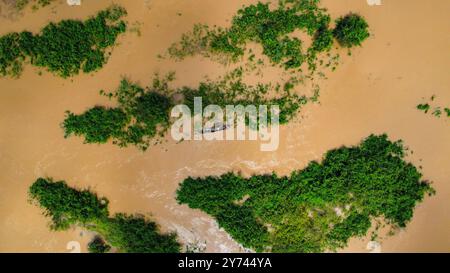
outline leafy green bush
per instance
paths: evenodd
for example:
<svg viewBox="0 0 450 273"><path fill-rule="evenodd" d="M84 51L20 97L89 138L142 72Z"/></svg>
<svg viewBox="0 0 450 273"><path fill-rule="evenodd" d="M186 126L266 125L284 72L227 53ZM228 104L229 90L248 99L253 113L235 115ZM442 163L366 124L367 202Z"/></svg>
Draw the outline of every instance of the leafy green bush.
<svg viewBox="0 0 450 273"><path fill-rule="evenodd" d="M106 243L110 244L121 251L129 253L147 253L180 252L180 245L176 239L176 234L160 234L158 226L153 222L148 220L142 216L134 215L117 214L113 217L109 217L108 206L109 201L105 198L98 198L97 195L87 190L79 190L71 188L63 181L58 182L54 182L50 179L39 178L30 188L29 192L31 199L37 201L41 208L45 210L44 215L51 217L52 221L51 228L55 230L66 230L72 226L80 226L97 233L101 236L90 243L88 247L91 252L107 252L110 248ZM106 242L101 239L105 238Z"/></svg>
<svg viewBox="0 0 450 273"><path fill-rule="evenodd" d="M111 250L111 246L105 243L105 242L102 237L98 236L95 236L93 240L88 244L88 251L91 253L106 253L110 251Z"/></svg>
<svg viewBox="0 0 450 273"><path fill-rule="evenodd" d="M181 185L177 192L178 203L186 204L195 209L200 209L216 218L219 224L234 238L245 246L260 251L287 252L320 252L344 247L351 237L365 235L370 227L372 219L383 217L389 226L398 227L405 227L412 217L414 208L418 202L422 201L426 193L432 194L433 190L425 181L421 181L421 174L413 165L404 161L404 149L402 143L389 141L386 135L377 136L371 135L358 146L352 147L344 147L327 152L322 162L311 162L305 169L293 172L290 177L279 177L275 175L257 175L247 178L231 173L225 174L219 177L187 178Z"/></svg>
<svg viewBox="0 0 450 273"><path fill-rule="evenodd" d="M355 14L350 14L336 20L336 26L333 32L335 38L336 38L340 45L345 47L350 48L354 46L361 46L362 42L371 36L368 30L368 25L364 18L359 15Z"/></svg>
<svg viewBox="0 0 450 273"><path fill-rule="evenodd" d="M51 23L42 29L40 33L36 35L25 31L21 33L10 33L0 38L0 75L7 76L19 76L24 62L28 59L34 65L38 67L42 67L55 74L62 77L68 77L79 74L80 70L86 73L96 71L101 68L107 61L106 50L113 46L119 34L125 32L126 28L126 23L119 19L126 15L126 10L118 6L114 6L106 10L100 12L95 16L85 21L71 20L64 20L58 23Z"/></svg>

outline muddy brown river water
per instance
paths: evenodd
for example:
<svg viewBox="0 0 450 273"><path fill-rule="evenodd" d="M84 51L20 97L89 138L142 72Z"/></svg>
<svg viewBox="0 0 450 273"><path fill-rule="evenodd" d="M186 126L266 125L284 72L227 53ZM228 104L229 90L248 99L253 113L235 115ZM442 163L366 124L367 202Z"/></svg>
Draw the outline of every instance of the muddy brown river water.
<svg viewBox="0 0 450 273"><path fill-rule="evenodd" d="M86 187L109 199L111 212L141 213L152 216L165 231L178 231L181 241L188 243L206 243L206 251L217 252L244 251L208 215L175 202L175 192L179 183L186 177L219 174L229 171L240 171L244 174L275 172L285 174L304 167L310 160L319 160L327 150L344 145L353 145L372 133L387 133L391 139L402 139L414 153L407 159L421 168L425 179L432 181L437 194L418 205L413 219L407 228L383 239L381 247L382 252L450 252L450 122L444 117L439 119L415 110L416 105L434 94L439 105L450 106L450 54L449 18L450 0L382 0L382 6L369 6L366 0L323 0L322 6L327 7L334 18L354 10L367 18L373 36L348 57L343 50L340 66L322 82L320 104L310 104L302 111L298 120L281 128L280 147L276 152L260 152L258 142L185 142L177 144L168 137L164 143L142 152L133 147L122 149L112 145L85 145L80 137L65 139L60 124L67 109L78 113L97 104L109 104L106 99L98 95L99 89L114 90L122 75L146 85L154 72L177 71L176 85L194 86L206 75L213 77L223 74L224 66L200 57L190 58L178 63L156 57L196 23L226 26L234 13L244 4L257 1L219 0L115 0L127 9L129 23L140 22L140 36L133 32L121 36L107 65L97 73L64 80L45 72L40 76L35 68L28 66L19 80L0 77L0 252L68 252L68 242L80 242L83 252L91 234L78 229L62 232L49 232L48 222L39 209L28 202L27 189L38 177L47 176L66 180L71 186ZM0 35L13 31L29 30L37 31L49 22L69 18L85 18L110 5L113 1L85 1L78 7L70 7L63 3L13 17L0 16ZM345 252L366 252L370 238L352 239ZM276 72L265 77L277 79ZM2 15L7 14L3 5Z"/></svg>

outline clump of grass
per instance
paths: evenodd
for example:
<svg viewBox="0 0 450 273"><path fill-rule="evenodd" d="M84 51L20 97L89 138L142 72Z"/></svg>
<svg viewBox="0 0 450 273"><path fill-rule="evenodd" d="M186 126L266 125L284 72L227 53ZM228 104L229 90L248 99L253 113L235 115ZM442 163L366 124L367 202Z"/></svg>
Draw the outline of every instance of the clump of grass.
<svg viewBox="0 0 450 273"><path fill-rule="evenodd" d="M184 180L177 192L177 199L180 204L185 204L194 209L200 209L214 217L218 222L233 238L244 246L258 251L287 252L315 252L332 251L346 246L350 238L366 235L371 225L371 220L383 218L390 227L405 227L412 217L416 204L422 201L425 194L433 194L434 190L427 182L422 180L422 175L415 166L405 161L405 149L400 141L391 142L386 135L371 135L357 146L337 148L326 153L322 162L312 162L304 169L295 171L288 177L280 177L275 174L257 175L246 178L238 174L228 173L221 176L210 176L202 178L190 177Z"/></svg>
<svg viewBox="0 0 450 273"><path fill-rule="evenodd" d="M108 205L109 201L105 198L100 198L94 193L88 190L80 190L69 187L64 181L55 182L50 179L39 178L29 189L29 194L32 200L36 202L40 207L44 209L44 215L51 218L51 229L60 231L68 229L73 226L79 226L97 233L100 236L90 243L88 247L91 252L100 253L108 252L112 246L122 252L131 253L174 253L179 252L181 248L176 239L176 234L161 234L158 227L155 222L149 220L142 216L136 215L117 214L113 217L109 216Z"/></svg>
<svg viewBox="0 0 450 273"><path fill-rule="evenodd" d="M114 45L117 38L120 34L126 31L126 24L121 18L126 15L126 10L118 6L114 6L106 10L100 12L94 17L92 17L85 21L73 20L64 20L58 23L51 23L42 29L40 33L36 35L30 32L12 33L0 37L0 75L5 76L19 77L24 63L28 61L35 66L44 68L57 75L64 78L76 75L81 71L85 73L93 72L99 70L107 61L108 56L107 50Z"/></svg>

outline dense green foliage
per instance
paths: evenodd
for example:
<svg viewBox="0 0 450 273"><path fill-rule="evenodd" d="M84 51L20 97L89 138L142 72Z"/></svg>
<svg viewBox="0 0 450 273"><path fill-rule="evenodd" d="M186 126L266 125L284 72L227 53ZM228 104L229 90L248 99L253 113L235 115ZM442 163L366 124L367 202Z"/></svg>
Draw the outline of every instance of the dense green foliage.
<svg viewBox="0 0 450 273"><path fill-rule="evenodd" d="M245 6L238 10L231 20L230 26L226 28L201 24L196 24L191 32L183 34L180 40L172 45L168 50L168 56L180 61L189 56L200 55L211 58L224 64L242 62L246 69L246 73L256 72L258 76L263 76L263 69L269 68L265 64L265 59L257 57L249 45L255 43L261 46L263 54L269 59L271 66L282 67L285 71L279 82L286 86L288 91L276 97L266 96L266 85L262 84L257 86L259 90L251 90L240 81L235 83L247 91L243 97L235 98L236 88L218 85L203 84L195 91L199 93L209 93L207 97L213 99L214 103L221 102L238 101L243 105L254 104L252 105L264 104L268 105L279 104L281 110L280 123L287 123L297 114L302 105L310 101L317 102L320 88L316 78L325 79L325 75L320 68L329 68L334 71L339 63L339 54L337 50L332 50L336 34L349 31L361 38L360 24L347 24L340 19L340 29L334 30L331 26L331 17L325 9L319 6L321 0L280 0L276 3L258 3ZM310 98L306 98L297 90L292 90L300 83L308 83L315 94ZM228 99L228 93L221 90L226 90L231 93L232 100ZM358 16L359 19L365 22L363 18ZM351 13L347 18L353 18ZM285 78L286 74L290 79ZM291 84L297 81L295 85Z"/></svg>
<svg viewBox="0 0 450 273"><path fill-rule="evenodd" d="M263 53L275 64L281 64L285 69L299 68L306 60L310 70L315 70L318 53L329 51L333 44L333 32L329 26L331 19L324 9L318 8L319 0L280 0L277 8L271 10L269 4L259 3L245 7L239 10L233 18L231 26L225 29L221 28L210 28L203 25L196 25L192 33L183 35L181 41L173 45L168 51L171 56L179 59L196 54L201 54L208 56L212 54L229 56L234 61L244 55L247 43L254 42L261 44L263 48ZM349 30L360 38L359 45L363 40L359 24L350 25L346 19L335 32L338 34L345 30L344 35ZM298 38L291 35L297 30L303 31L312 38L312 46L305 51L302 47L304 43Z"/></svg>
<svg viewBox="0 0 450 273"><path fill-rule="evenodd" d="M42 67L55 74L62 77L67 77L75 75L82 71L86 73L96 71L101 68L107 61L106 50L114 45L119 34L125 32L126 28L126 23L120 19L127 13L122 7L114 6L106 10L100 12L95 16L85 21L73 20L64 20L58 23L51 23L42 29L40 33L35 35L31 32L11 33L0 37L0 75L7 76L19 76L22 70L23 63L28 59L34 66Z"/></svg>
<svg viewBox="0 0 450 273"><path fill-rule="evenodd" d="M85 225L108 216L108 200L103 198L99 198L93 193L87 190L78 190L68 187L66 183L62 181L58 182L54 182L46 179L40 178L30 187L30 197L38 201L41 206L46 209L45 215L52 218L52 229L57 230L64 230L68 228L72 225L78 224Z"/></svg>
<svg viewBox="0 0 450 273"><path fill-rule="evenodd" d="M191 208L200 209L216 218L219 224L234 238L246 247L261 251L286 252L320 252L344 247L351 237L365 235L371 225L371 220L382 218L390 225L396 227L404 227L412 217L414 208L424 197L425 193L433 193L432 188L425 182L421 180L421 175L413 165L404 161L404 149L402 143L389 141L386 135L378 136L371 135L358 146L352 147L343 147L327 152L322 162L311 162L305 169L293 172L290 177L279 177L275 175L257 175L247 178L231 173L225 174L219 177L187 178L181 185L177 193L177 199L182 204L188 204Z"/></svg>
<svg viewBox="0 0 450 273"><path fill-rule="evenodd" d="M105 143L112 137L120 137L122 133L122 129L128 124L129 120L127 116L122 110L117 108L113 109L109 109L97 106L78 116L71 113L69 111L63 125L65 132L67 138L71 135L84 136L86 143Z"/></svg>
<svg viewBox="0 0 450 273"><path fill-rule="evenodd" d="M174 74L169 74L163 78L155 76L152 86L144 88L126 79L122 80L118 89L110 93L100 91L103 95L115 100L118 105L114 108L108 108L97 106L81 114L77 115L68 111L62 125L66 137L74 136L83 136L86 143L104 143L110 140L121 147L133 145L143 150L147 149L157 138L165 133L171 124L170 111L174 105L182 103L186 105L194 112L194 97L201 97L204 105L217 105L223 107L230 105L256 106L265 105L269 106L278 105L280 109L279 121L282 125L293 119L300 108L310 100L315 99L289 93L294 84L286 85L282 91L280 86L273 86L269 84L260 84L253 86L244 83L242 77L242 69L237 69L216 81L208 80L200 83L197 88L183 87L171 90L169 84L174 78ZM277 97L270 98L266 95L275 90L279 93ZM173 97L182 97L181 101L175 102Z"/></svg>
<svg viewBox="0 0 450 273"><path fill-rule="evenodd" d="M51 228L57 230L66 230L72 226L78 225L95 232L102 236L89 244L89 250L96 252L105 252L109 251L109 247L107 243L123 252L132 253L147 253L180 252L180 246L176 239L176 234L161 234L157 225L153 222L148 220L142 216L136 215L117 214L113 217L109 216L108 207L108 200L105 198L98 198L97 195L87 190L79 190L69 187L64 181L54 182L52 180L40 178L31 186L29 192L32 199L36 201L45 210L44 214L52 219Z"/></svg>
<svg viewBox="0 0 450 273"><path fill-rule="evenodd" d="M106 253L110 251L111 250L111 246L107 244L106 243L103 239L103 238L99 236L95 236L93 240L88 244L88 251L91 253Z"/></svg>
<svg viewBox="0 0 450 273"><path fill-rule="evenodd" d="M350 14L336 20L336 27L333 32L334 36L341 46L350 48L354 46L361 46L362 42L367 39L370 35L368 29L368 25L364 18L359 15L355 14Z"/></svg>

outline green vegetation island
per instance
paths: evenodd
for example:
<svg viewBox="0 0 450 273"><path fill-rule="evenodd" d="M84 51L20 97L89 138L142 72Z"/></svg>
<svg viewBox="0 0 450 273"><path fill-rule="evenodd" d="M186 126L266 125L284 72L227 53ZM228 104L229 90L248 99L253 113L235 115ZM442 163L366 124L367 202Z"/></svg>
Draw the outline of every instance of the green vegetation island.
<svg viewBox="0 0 450 273"><path fill-rule="evenodd" d="M157 75L153 78L152 85L145 88L124 78L117 89L112 92L99 91L101 94L115 101L116 107L95 106L80 114L76 114L68 111L62 125L66 137L75 136L82 136L86 143L94 143L101 144L112 140L113 144L123 147L133 145L144 151L153 143L159 143L158 138L164 135L172 123L170 112L173 107L178 104L185 104L194 113L194 99L200 96L205 105L217 105L223 107L230 105L240 105L244 106L253 105L257 107L261 105L276 105L280 107L279 124L285 124L294 118L299 109L309 101L314 101L316 97L299 96L291 93L292 84L288 83L283 86L270 84L247 85L243 81L243 70L239 68L217 80L208 80L200 83L197 88L184 87L171 89L170 82L174 80L174 73L169 73L164 78ZM277 92L276 98L266 96L272 91Z"/></svg>
<svg viewBox="0 0 450 273"><path fill-rule="evenodd" d="M440 119L443 114L444 113L447 118L450 117L450 108L448 107L436 106L432 106L432 104L435 100L436 98L437 97L433 95L429 100L429 102L423 103L417 105L416 108L426 114L430 113L435 117Z"/></svg>
<svg viewBox="0 0 450 273"><path fill-rule="evenodd" d="M165 234L161 234L156 223L147 219L143 216L139 215L129 215L120 213L110 217L108 209L109 200L100 197L88 190L79 190L68 186L66 182L62 181L55 182L51 179L40 178L29 188L29 193L31 200L44 209L44 215L51 218L50 229L57 231L63 231L68 229L73 226L78 226L94 232L98 234L88 245L89 251L95 253L101 253L110 251L113 246L118 252L133 253L175 253L180 252L181 246L177 241L177 237L175 233Z"/></svg>
<svg viewBox="0 0 450 273"><path fill-rule="evenodd" d="M386 135L371 135L356 146L339 148L327 152L321 162L312 161L306 168L294 172L288 177L279 177L275 174L267 175L256 175L246 178L234 173L228 173L218 177L188 178L183 181L177 191L177 199L180 204L186 204L193 209L200 209L215 218L220 226L243 246L258 252L304 253L334 251L346 246L350 238L365 236L375 221L376 225L372 232L372 238L376 239L381 225L389 226L393 229L405 227L413 216L414 207L422 201L426 194L433 195L434 191L429 182L422 180L422 175L415 166L405 161L406 151L401 141L391 142ZM108 210L108 200L88 190L80 190L70 187L63 181L55 182L51 179L39 178L29 189L30 200L44 209L44 215L51 218L51 230L64 231L75 225L97 233L87 248L92 253L104 253L112 250L130 253L173 253L182 251L175 233L161 234L156 223L138 215L117 214L110 217Z"/></svg>
<svg viewBox="0 0 450 273"><path fill-rule="evenodd" d="M305 168L294 172L288 177L279 177L275 174L267 175L256 175L246 178L234 173L228 173L219 177L211 176L200 178L190 177L184 180L177 192L177 199L180 204L186 204L193 209L200 209L215 218L220 226L231 235L234 239L245 247L260 252L314 252L335 251L346 246L350 238L364 236L368 233L373 221L379 221L372 235L374 238L381 222L393 228L404 228L411 219L415 206L422 201L426 194L433 195L434 191L427 181L422 181L422 175L415 166L405 161L405 149L401 141L391 142L386 135L371 135L357 146L340 148L327 152L321 162L312 162Z"/></svg>
<svg viewBox="0 0 450 273"><path fill-rule="evenodd" d="M101 69L106 62L110 53L109 49L114 45L118 36L126 31L126 22L120 19L126 15L126 10L119 6L113 6L105 10L101 11L95 16L90 18L85 21L75 20L66 20L56 23L51 23L46 26L37 34L25 31L19 33L13 32L0 37L0 76L20 77L24 64L29 62L34 66L45 69L50 72L58 76L65 78L79 74L80 71L87 73L93 72Z"/></svg>
<svg viewBox="0 0 450 273"><path fill-rule="evenodd" d="M256 175L247 178L235 173L199 178L189 177L181 183L176 196L178 202L203 211L215 218L220 226L244 247L259 252L299 252L303 253L335 251L346 246L351 238L366 236L373 225L372 237L376 238L379 227L404 228L412 218L415 207L427 194L434 195L434 190L415 166L405 160L406 150L401 141L391 141L387 135L371 135L355 146L338 148L327 152L321 162L312 161L303 169L292 172L290 176L280 177L276 174ZM150 86L145 87L126 78L122 79L117 89L111 92L101 90L100 94L115 102L113 107L94 106L81 113L66 112L66 116L61 125L66 137L77 136L84 138L85 143L103 144L109 141L121 147L134 146L144 151L165 134L172 123L169 111L178 104L184 104L194 111L194 98L201 97L204 104L221 106L232 105L278 105L280 109L279 124L286 124L293 120L304 105L318 100L318 91L311 96L300 95L293 89L303 81L297 74L308 70L310 76L317 72L319 66L333 67L331 51L335 43L347 50L360 45L370 37L369 26L362 16L352 12L336 19L333 27L331 17L324 8L319 7L320 0L280 0L275 8L263 3L246 6L237 11L228 28L214 27L199 24L168 49L169 56L177 60L196 55L214 58L227 64L242 61L249 43L260 44L271 65L280 67L291 76L287 82L249 85L244 80L245 69L241 66L215 80L205 80L196 87L171 87L175 74L170 73L163 77L156 74ZM65 78L79 74L97 71L105 65L118 36L126 31L128 25L122 20L127 11L119 6L114 6L85 21L67 20L47 25L38 35L29 32L11 33L0 37L0 75L19 77L25 63L44 68L58 76ZM61 231L77 225L97 234L87 247L91 253L104 253L114 251L130 253L172 253L182 251L175 233L162 234L156 223L140 215L109 214L107 200L88 190L81 190L69 187L66 182L40 178L29 189L30 199L44 210L44 215L51 218L51 230ZM305 41L291 35L298 30L305 32L311 40L310 48L304 49ZM425 112L430 111L430 104L422 104L416 107ZM247 64L253 63L256 56L251 54ZM439 117L442 111L438 109L432 113ZM322 59L322 54L329 58L328 63Z"/></svg>
<svg viewBox="0 0 450 273"><path fill-rule="evenodd" d="M364 18L357 14L351 13L336 20L336 25L335 29L330 29L331 18L326 9L319 7L320 0L280 0L275 9L270 9L269 4L260 2L255 5L250 5L238 10L236 15L232 18L231 26L227 28L215 27L211 28L207 25L197 24L190 33L183 35L180 42L175 43L169 48L168 52L171 57L179 60L199 54L208 57L214 57L231 62L236 62L244 56L246 45L251 42L260 44L263 49L263 54L269 58L273 65L283 66L287 70L295 70L302 71L301 66L306 62L310 71L316 71L319 53L330 52L335 39L342 47L349 48L361 45L370 35L367 23ZM313 41L308 49L303 49L305 42L291 35L297 30L303 31Z"/></svg>

